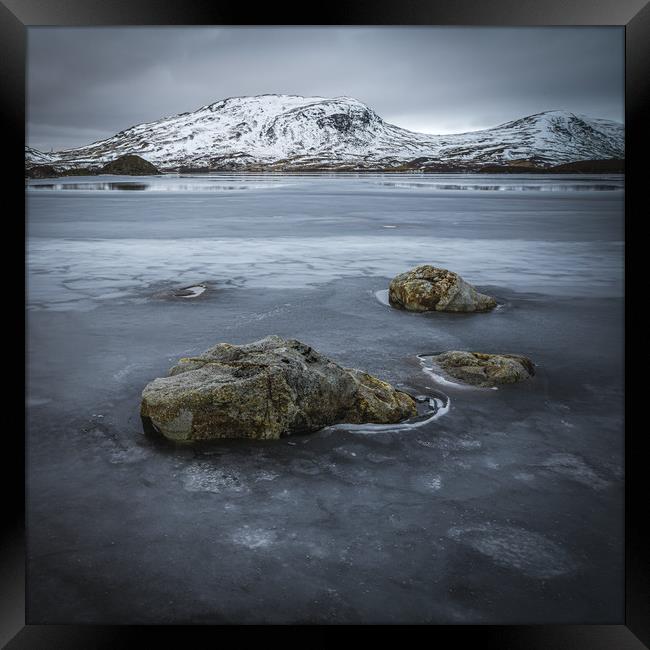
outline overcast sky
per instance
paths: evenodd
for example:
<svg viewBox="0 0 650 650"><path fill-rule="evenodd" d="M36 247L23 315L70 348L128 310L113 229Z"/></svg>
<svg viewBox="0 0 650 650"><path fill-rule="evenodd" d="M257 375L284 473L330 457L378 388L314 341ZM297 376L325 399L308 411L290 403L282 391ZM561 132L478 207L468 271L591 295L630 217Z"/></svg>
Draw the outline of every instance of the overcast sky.
<svg viewBox="0 0 650 650"><path fill-rule="evenodd" d="M624 122L624 36L623 27L551 28L418 27L396 28L200 28L48 28L28 28L28 144L47 151L88 144L132 125L191 110L226 97L270 93L354 97L366 103L387 121L411 130L433 133L451 133L485 128L540 111L561 109Z"/></svg>

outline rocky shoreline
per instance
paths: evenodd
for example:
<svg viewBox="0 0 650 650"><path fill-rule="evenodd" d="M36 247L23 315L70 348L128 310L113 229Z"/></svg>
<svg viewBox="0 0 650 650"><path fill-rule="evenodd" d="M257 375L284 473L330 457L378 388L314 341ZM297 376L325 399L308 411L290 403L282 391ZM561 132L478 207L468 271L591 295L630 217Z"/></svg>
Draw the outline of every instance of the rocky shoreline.
<svg viewBox="0 0 650 650"><path fill-rule="evenodd" d="M206 174L220 172L264 173L268 172L295 173L302 174L306 172L339 173L378 173L453 174L461 173L478 174L617 174L625 172L625 160L621 158L586 160L579 160L558 165L543 165L533 160L517 160L508 164L442 163L433 159L419 158L405 162L392 161L385 164L358 162L336 162L283 160L266 164L253 163L229 159L222 162L215 161L210 167L196 166L157 167L140 155L128 154L117 158L103 165L89 167L48 163L43 164L25 160L25 178L55 178L69 176L96 176L111 174L144 176L166 174Z"/></svg>
<svg viewBox="0 0 650 650"><path fill-rule="evenodd" d="M134 165L123 164L121 157L104 166L90 167L64 167L53 164L39 164L25 163L25 178L35 179L74 176L91 176L107 174L142 175L174 173L188 174L228 172L251 173L345 173L400 173L429 174L452 173L499 174L580 174L625 173L625 159L607 159L583 160L551 166L540 165L533 161L517 161L517 164L453 165L440 163L434 160L417 159L409 162L386 165L347 163L334 163L330 164L301 162L281 161L264 165L230 161L208 167L199 167L185 166L169 168L157 168L140 156L132 155L127 157L141 161Z"/></svg>
<svg viewBox="0 0 650 650"><path fill-rule="evenodd" d="M63 168L48 164L42 165L25 165L25 178L53 178L69 176L127 175L139 176L156 175L161 175L161 171L151 163L140 156L131 154L121 156L110 162L100 167L79 167Z"/></svg>

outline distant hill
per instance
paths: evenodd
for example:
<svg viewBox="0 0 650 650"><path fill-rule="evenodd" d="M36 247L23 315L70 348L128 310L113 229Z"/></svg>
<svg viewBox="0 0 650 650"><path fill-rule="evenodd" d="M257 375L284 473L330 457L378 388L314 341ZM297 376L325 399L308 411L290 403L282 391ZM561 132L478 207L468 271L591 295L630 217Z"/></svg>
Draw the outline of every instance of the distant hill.
<svg viewBox="0 0 650 650"><path fill-rule="evenodd" d="M124 155L138 155L162 171L208 171L231 170L272 171L328 170L427 171L479 171L493 167L509 167L512 171L554 168L563 172L558 166L587 161L619 160L624 158L624 127L620 123L562 111L543 112L480 131L448 135L430 135L409 131L386 122L362 102L348 97L325 98L288 95L261 95L224 99L189 112L134 126L106 139L81 147L46 154L26 147L26 166L50 165L60 171L78 168L98 169Z"/></svg>

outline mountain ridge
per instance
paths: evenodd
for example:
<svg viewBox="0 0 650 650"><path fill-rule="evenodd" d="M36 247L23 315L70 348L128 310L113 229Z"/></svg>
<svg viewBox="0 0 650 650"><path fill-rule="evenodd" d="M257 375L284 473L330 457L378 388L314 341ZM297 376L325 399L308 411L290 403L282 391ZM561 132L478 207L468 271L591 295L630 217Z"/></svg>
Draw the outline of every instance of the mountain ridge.
<svg viewBox="0 0 650 650"><path fill-rule="evenodd" d="M267 94L224 98L191 111L128 127L109 137L84 146L47 153L26 146L26 166L51 165L60 170L96 169L123 155L138 155L163 171L202 170L365 170L478 170L487 166L502 165L513 167L520 165L546 168L579 161L622 159L624 155L624 127L620 123L559 110L536 113L486 129L456 134L437 135L414 132L386 122L369 106L349 96L333 97Z"/></svg>

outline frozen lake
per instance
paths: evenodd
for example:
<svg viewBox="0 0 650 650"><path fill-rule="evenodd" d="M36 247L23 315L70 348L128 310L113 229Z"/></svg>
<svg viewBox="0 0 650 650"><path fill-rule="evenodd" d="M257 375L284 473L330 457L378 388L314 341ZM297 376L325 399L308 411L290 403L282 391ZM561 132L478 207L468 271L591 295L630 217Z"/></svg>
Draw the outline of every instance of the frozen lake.
<svg viewBox="0 0 650 650"><path fill-rule="evenodd" d="M618 175L223 175L208 176L100 177L32 181L27 188L28 448L28 611L30 623L402 622L463 623L620 623L623 618L623 177ZM178 357L198 353L218 342L247 343L269 334L298 338L345 365L362 368L411 392L443 400L447 412L421 426L339 427L275 442L227 441L203 447L172 447L143 436L138 412L140 391L151 378L163 375ZM423 262L447 267L499 300L500 306L489 314L414 314L393 310L382 301L391 276ZM538 364L534 380L497 390L471 389L436 382L418 357L449 349L523 353Z"/></svg>

